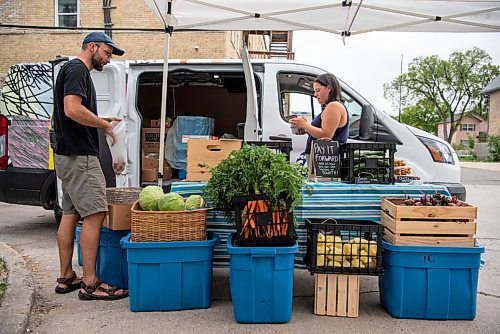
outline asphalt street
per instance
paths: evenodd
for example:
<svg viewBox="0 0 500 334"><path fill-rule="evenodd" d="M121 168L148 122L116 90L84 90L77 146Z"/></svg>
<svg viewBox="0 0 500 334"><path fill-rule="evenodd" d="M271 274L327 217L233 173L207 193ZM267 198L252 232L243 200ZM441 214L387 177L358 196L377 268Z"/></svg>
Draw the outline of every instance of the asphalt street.
<svg viewBox="0 0 500 334"><path fill-rule="evenodd" d="M188 333L333 333L393 333L397 332L420 333L500 333L500 236L498 225L500 210L498 203L500 196L500 172L475 168L463 168L463 182L466 186L468 202L478 207L478 240L486 249L486 264L480 271L477 301L477 318L473 321L436 321L392 318L379 303L379 291L376 277L361 277L360 313L358 318L350 318L317 316L313 314L314 278L306 271L296 270L294 276L293 320L286 324L245 325L237 323L234 319L229 287L228 268L214 269L213 301L211 307L207 309L172 312L130 312L128 299L112 302L83 302L79 300L76 292L60 296L54 293L55 282L58 272L58 259L56 241L57 228L52 213L37 207L21 206L0 203L0 242L4 242L18 252L28 264L32 274L35 287L35 301L26 331L37 333ZM75 268L81 275L81 267L77 266L75 257Z"/></svg>

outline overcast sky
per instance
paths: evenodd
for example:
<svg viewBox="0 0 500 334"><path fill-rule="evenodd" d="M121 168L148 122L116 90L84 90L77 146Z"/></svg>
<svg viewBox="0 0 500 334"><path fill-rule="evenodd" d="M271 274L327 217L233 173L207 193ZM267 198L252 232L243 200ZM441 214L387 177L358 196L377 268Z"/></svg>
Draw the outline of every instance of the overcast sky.
<svg viewBox="0 0 500 334"><path fill-rule="evenodd" d="M401 66L401 58L403 54L403 72L406 72L409 63L414 57L436 55L443 59L448 59L450 54L456 51L463 51L471 49L476 46L486 51L493 59L493 64L500 65L500 33L412 33L376 32L352 36L345 39L345 46L340 36L328 33L295 31L293 41L293 49L296 61L316 66L333 73L357 91L373 104L379 108L393 115L397 115L397 110L392 110L392 105L383 97L383 84L390 82L400 74Z"/></svg>

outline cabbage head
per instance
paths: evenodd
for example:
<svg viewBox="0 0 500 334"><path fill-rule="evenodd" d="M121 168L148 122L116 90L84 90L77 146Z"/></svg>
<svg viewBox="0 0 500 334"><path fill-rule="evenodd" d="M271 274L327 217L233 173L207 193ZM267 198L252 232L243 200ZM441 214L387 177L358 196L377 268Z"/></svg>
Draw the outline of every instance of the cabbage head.
<svg viewBox="0 0 500 334"><path fill-rule="evenodd" d="M203 198L199 195L190 195L186 200L186 210L190 210L202 208L204 206L204 202Z"/></svg>
<svg viewBox="0 0 500 334"><path fill-rule="evenodd" d="M139 203L143 211L158 211L158 202L161 197L164 193L162 188L158 186L154 186L150 185L152 186L147 186L140 192L139 197Z"/></svg>
<svg viewBox="0 0 500 334"><path fill-rule="evenodd" d="M160 211L183 211L186 209L186 205L184 200L183 197L176 193L167 193L162 196L159 201L158 206Z"/></svg>

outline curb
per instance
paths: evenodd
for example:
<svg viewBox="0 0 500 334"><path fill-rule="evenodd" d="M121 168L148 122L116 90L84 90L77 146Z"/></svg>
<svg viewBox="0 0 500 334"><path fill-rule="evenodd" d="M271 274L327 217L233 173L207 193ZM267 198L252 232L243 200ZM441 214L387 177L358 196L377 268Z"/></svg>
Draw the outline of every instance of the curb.
<svg viewBox="0 0 500 334"><path fill-rule="evenodd" d="M20 254L9 246L0 241L0 256L3 257L7 265L8 277L8 287L4 296L0 310L0 325L1 323L0 333L13 334L25 333L32 307L34 299L35 290L32 278L31 271L26 268L26 263Z"/></svg>

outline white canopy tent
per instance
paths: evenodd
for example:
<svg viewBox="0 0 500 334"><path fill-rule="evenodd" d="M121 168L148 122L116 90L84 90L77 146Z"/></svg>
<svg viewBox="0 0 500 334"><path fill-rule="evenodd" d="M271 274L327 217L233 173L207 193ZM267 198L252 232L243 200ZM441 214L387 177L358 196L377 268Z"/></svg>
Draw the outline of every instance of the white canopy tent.
<svg viewBox="0 0 500 334"><path fill-rule="evenodd" d="M215 0L211 1L189 0L145 0L146 3L166 28L164 50L163 84L161 109L160 151L159 170L163 170L165 126L169 49L169 39L173 30L264 31L318 30L337 34L343 38L359 34L376 31L425 32L500 32L500 1L486 0L473 0L451 1L445 0L368 0L356 2L349 0L342 1L314 0L254 0L250 1L236 0ZM159 186L163 180L159 177Z"/></svg>

